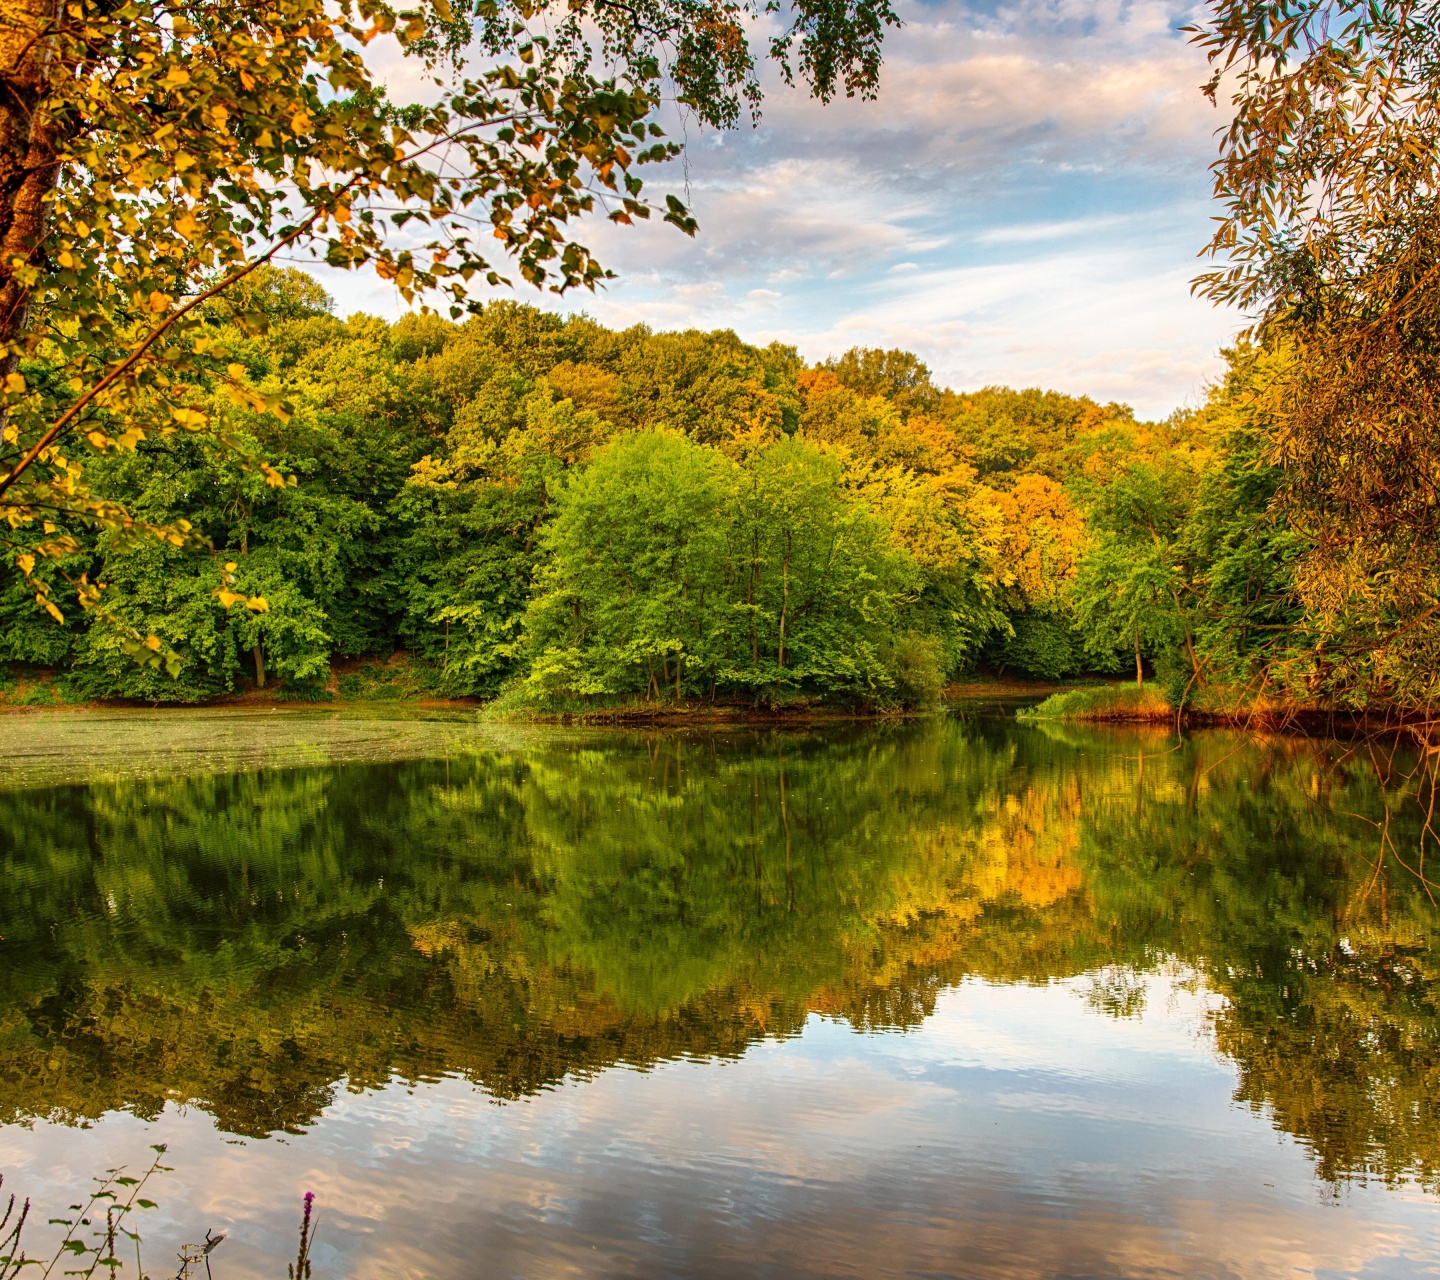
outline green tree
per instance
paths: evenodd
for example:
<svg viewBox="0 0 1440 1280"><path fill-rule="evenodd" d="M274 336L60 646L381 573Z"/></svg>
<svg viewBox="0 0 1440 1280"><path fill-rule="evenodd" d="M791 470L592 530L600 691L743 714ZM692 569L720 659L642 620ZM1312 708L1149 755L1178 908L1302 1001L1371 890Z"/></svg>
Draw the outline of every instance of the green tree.
<svg viewBox="0 0 1440 1280"><path fill-rule="evenodd" d="M1154 546L1116 538L1104 540L1083 559L1074 583L1073 598L1087 653L1107 668L1117 652L1133 652L1136 685L1144 685L1143 654L1167 650L1179 640L1179 629L1172 603L1172 591L1176 584L1174 576Z"/></svg>
<svg viewBox="0 0 1440 1280"><path fill-rule="evenodd" d="M536 689L589 696L639 693L656 700L672 688L677 703L683 698L687 676L693 689L709 691L720 659L713 642L718 616L724 610L725 512L735 482L734 467L721 454L670 432L650 431L622 435L561 493L555 519L542 534L547 557L536 600L527 617L527 645L534 653L527 682Z"/></svg>
<svg viewBox="0 0 1440 1280"><path fill-rule="evenodd" d="M1170 692L1178 697L1201 676L1202 664L1194 642L1194 567L1183 560L1182 535L1193 503L1196 478L1210 463L1210 455L1180 444L1171 432L1146 440L1132 426L1107 425L1077 441L1072 451L1077 459L1071 485L1085 514L1093 544L1079 565L1071 594L1090 654L1097 657L1125 648L1133 652L1137 684L1143 683L1142 653L1165 658L1177 649L1183 651L1185 670Z"/></svg>
<svg viewBox="0 0 1440 1280"><path fill-rule="evenodd" d="M729 660L722 679L742 687L848 692L882 698L893 680L884 657L887 638L895 630L899 605L919 587L918 576L910 558L894 546L888 529L846 490L840 461L803 441L786 438L758 449L747 462L733 509L734 548Z"/></svg>
<svg viewBox="0 0 1440 1280"><path fill-rule="evenodd" d="M1183 559L1197 567L1197 646L1207 659L1210 678L1258 693L1268 691L1306 701L1313 695L1308 683L1314 674L1303 609L1295 590L1294 567L1307 548L1304 536L1292 525L1277 497L1284 482L1283 470L1271 461L1266 415L1274 389L1289 379L1289 354L1264 351L1247 344L1226 352L1229 367L1226 378L1214 388L1201 417L1217 448L1216 463L1202 474L1181 540Z"/></svg>

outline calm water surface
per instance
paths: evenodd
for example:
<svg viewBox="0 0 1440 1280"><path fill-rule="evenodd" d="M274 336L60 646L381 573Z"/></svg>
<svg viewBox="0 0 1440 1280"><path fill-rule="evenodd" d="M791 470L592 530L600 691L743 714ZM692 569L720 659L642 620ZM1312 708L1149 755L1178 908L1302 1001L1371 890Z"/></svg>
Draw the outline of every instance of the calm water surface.
<svg viewBox="0 0 1440 1280"><path fill-rule="evenodd" d="M804 1276L1407 1276L1440 1274L1440 912L1408 863L1417 819L1402 793L1333 744L1025 726L998 715L811 732L627 733L498 730L461 718L128 713L0 718L0 1170L44 1222L107 1166L145 1164L156 1141L170 1146L144 1225L149 1267L161 1275L179 1244L224 1229L215 1280L284 1276L302 1193L314 1190L322 1214L315 1277Z"/></svg>

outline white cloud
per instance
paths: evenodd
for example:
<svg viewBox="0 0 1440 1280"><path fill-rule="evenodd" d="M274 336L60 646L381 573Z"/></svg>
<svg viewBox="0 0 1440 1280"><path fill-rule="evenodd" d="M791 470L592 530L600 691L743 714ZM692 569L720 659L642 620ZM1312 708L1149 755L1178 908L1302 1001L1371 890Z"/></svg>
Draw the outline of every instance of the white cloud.
<svg viewBox="0 0 1440 1280"><path fill-rule="evenodd" d="M1218 367L1216 352L1240 321L1191 298L1188 283L1209 232L1208 167L1220 118L1199 92L1205 61L1178 31L1189 12L1158 0L1028 0L994 6L909 1L899 6L907 26L890 39L879 101L819 104L770 80L762 125L725 135L688 130L688 162L656 174L658 189L687 187L702 230L693 241L658 222L628 230L597 220L587 231L593 247L620 278L593 297L535 300L554 309L584 309L607 323L734 328L749 340L790 340L815 357L857 342L910 346L952 384L1033 383L1129 401L1155 415L1193 397ZM376 281L326 277L343 304L394 313L398 301Z"/></svg>
<svg viewBox="0 0 1440 1280"><path fill-rule="evenodd" d="M975 242L982 245L1035 243L1103 232L1110 232L1131 223L1135 220L1120 214L1100 217L1054 222L1027 223L993 228L980 233L975 238Z"/></svg>

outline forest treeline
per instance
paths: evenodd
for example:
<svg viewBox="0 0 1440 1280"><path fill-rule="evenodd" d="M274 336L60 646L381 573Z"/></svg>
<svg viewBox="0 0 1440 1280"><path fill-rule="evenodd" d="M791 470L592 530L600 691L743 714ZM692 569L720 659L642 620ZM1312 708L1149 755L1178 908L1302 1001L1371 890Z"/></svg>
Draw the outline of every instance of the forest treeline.
<svg viewBox="0 0 1440 1280"><path fill-rule="evenodd" d="M1089 671L1155 673L1176 698L1203 685L1230 688L1281 669L1274 656L1299 619L1287 578L1296 536L1267 516L1278 483L1254 409L1276 356L1239 348L1205 406L1153 424L1125 407L1046 391L990 388L964 395L935 385L923 363L906 352L857 349L815 366L784 345L750 346L729 332L614 330L503 301L458 324L430 315L337 318L321 287L297 270L267 270L239 294L208 305L213 337L234 354L246 387L281 413L260 413L219 384L198 407L217 430L154 437L87 463L90 481L151 527L191 522L199 547L105 529L81 542L60 569L106 586L103 611L52 597L63 626L40 609L20 567L0 566L0 659L56 671L70 697L195 701L264 683L301 696L321 694L337 661L406 651L427 668L435 692L580 708L630 700L742 700L769 707L800 699L917 706L974 668L1051 680ZM180 659L178 675L134 661L134 635L151 635ZM62 396L61 371L41 350L23 375ZM227 608L234 597L263 600L264 609Z"/></svg>

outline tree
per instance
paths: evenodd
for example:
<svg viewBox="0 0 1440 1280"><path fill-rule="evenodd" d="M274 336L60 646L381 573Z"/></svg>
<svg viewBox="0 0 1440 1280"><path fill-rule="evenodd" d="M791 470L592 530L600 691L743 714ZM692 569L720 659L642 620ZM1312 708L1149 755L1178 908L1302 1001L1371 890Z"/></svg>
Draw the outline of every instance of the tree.
<svg viewBox="0 0 1440 1280"><path fill-rule="evenodd" d="M1387 0L1298 0L1278 6L1253 0L1217 0L1211 18L1194 32L1215 68L1208 92L1233 84L1234 116L1214 167L1215 193L1227 208L1210 247L1221 264L1197 281L1203 293L1258 314L1260 339L1270 348L1285 347L1293 362L1266 408L1267 461L1284 468L1277 501L1307 546L1292 568L1311 638L1312 695L1370 707L1432 714L1440 688L1440 289L1435 265L1440 249L1440 3Z"/></svg>
<svg viewBox="0 0 1440 1280"><path fill-rule="evenodd" d="M285 399L253 388L232 350L207 330L205 307L281 253L309 252L340 268L371 266L409 301L439 293L455 316L475 307L470 282L502 283L508 260L528 283L560 290L593 284L607 274L578 237L577 220L595 212L625 224L656 210L686 233L696 225L676 195L651 205L638 169L677 154L653 118L670 92L704 124L726 128L759 103L758 77L744 27L756 6L743 0L645 0L639 5L430 1L400 15L381 0L277 0L261 8L202 0L16 0L0 19L0 493L6 543L41 602L59 619L50 581L78 551L81 532L103 527L111 538L158 537L180 547L201 541L183 516L160 526L140 520L88 482L82 460L191 430L226 439L202 402L219 391L253 414L288 415ZM897 21L887 0L794 0L768 51L788 81L799 76L820 99L876 92L883 30ZM366 50L392 39L441 87L433 101L393 104L377 85ZM82 606L97 606L101 587L84 571L71 577ZM275 486L285 479L257 454L251 464ZM264 319L238 310L236 322L251 327Z"/></svg>
<svg viewBox="0 0 1440 1280"><path fill-rule="evenodd" d="M729 662L723 675L727 684L741 688L854 693L874 699L885 694L892 682L884 644L896 628L898 607L920 586L913 559L897 546L888 528L847 490L840 460L799 439L783 438L757 449L746 463L733 508Z"/></svg>
<svg viewBox="0 0 1440 1280"><path fill-rule="evenodd" d="M545 560L537 576L537 596L525 618L528 687L534 697L642 697L738 694L772 697L841 695L885 702L894 696L897 663L906 667L907 689L926 687L923 650L897 642L898 607L916 587L914 564L892 544L890 533L846 488L840 463L803 442L785 438L755 447L743 463L672 432L652 431L621 435L559 494L554 519L540 533Z"/></svg>
<svg viewBox="0 0 1440 1280"><path fill-rule="evenodd" d="M1194 644L1191 569L1181 558L1180 539L1191 504L1196 468L1182 452L1160 449L1150 458L1135 456L1135 433L1126 430L1117 437L1106 431L1084 442L1088 453L1074 486L1081 499L1094 543L1079 564L1072 595L1086 638L1087 651L1098 658L1115 649L1133 650L1137 685L1143 683L1142 654L1183 647L1189 678L1181 688L1200 678L1202 665Z"/></svg>
<svg viewBox="0 0 1440 1280"><path fill-rule="evenodd" d="M418 653L441 664L445 687L455 694L494 693L510 672L539 557L543 528L571 469L589 462L594 451L612 435L611 423L557 395L546 377L530 383L515 374L493 371L478 395L460 409L441 449L417 462L393 512L410 530L401 559L407 606L401 634ZM458 341L452 355L475 354Z"/></svg>
<svg viewBox="0 0 1440 1280"><path fill-rule="evenodd" d="M1002 630L991 642L992 658L1001 669L1014 668L1039 679L1058 680L1083 669L1083 643L1075 625L1071 588L1087 538L1085 522L1059 483L1042 474L1026 473L1014 478L1012 486L994 496L1005 517L1004 567L1010 583L1009 637Z"/></svg>
<svg viewBox="0 0 1440 1280"><path fill-rule="evenodd" d="M1285 474L1269 457L1268 412L1274 387L1289 382L1291 353L1286 350L1264 351L1247 343L1225 352L1229 365L1226 377L1213 388L1199 419L1216 446L1216 462L1199 477L1193 505L1180 536L1179 550L1186 563L1196 566L1197 611L1196 645L1207 656L1209 679L1258 693L1267 689L1304 701L1311 697L1313 639L1295 588L1294 565L1307 552L1306 540L1275 501Z"/></svg>
<svg viewBox="0 0 1440 1280"><path fill-rule="evenodd" d="M825 362L823 368L834 375L839 382L861 396L869 397L882 396L905 412L928 412L937 407L940 397L932 382L929 369L913 354L907 351L857 347Z"/></svg>
<svg viewBox="0 0 1440 1280"><path fill-rule="evenodd" d="M714 643L718 617L724 612L725 512L735 481L735 467L720 453L671 432L651 431L620 436L561 494L555 519L542 534L548 561L541 578L541 592L527 616L528 644L535 654L529 681L533 688L591 696L638 693L653 700L672 691L677 704L683 696L687 672L693 688L712 689L719 662Z"/></svg>

